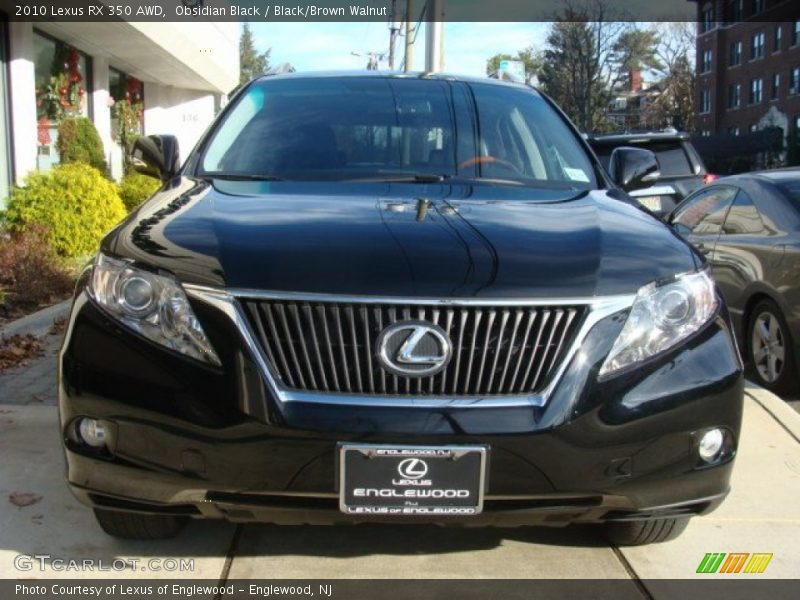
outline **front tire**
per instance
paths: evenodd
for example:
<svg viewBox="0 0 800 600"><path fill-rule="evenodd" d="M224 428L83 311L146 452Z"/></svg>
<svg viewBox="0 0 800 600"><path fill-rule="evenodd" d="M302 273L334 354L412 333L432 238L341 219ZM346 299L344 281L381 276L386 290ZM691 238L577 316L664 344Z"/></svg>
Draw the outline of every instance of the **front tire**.
<svg viewBox="0 0 800 600"><path fill-rule="evenodd" d="M793 358L794 349L788 326L777 304L771 300L766 299L759 302L750 314L748 325L746 341L751 374L756 383L779 395L792 393L797 389L797 373Z"/></svg>
<svg viewBox="0 0 800 600"><path fill-rule="evenodd" d="M677 538L687 527L689 520L688 516L679 518L666 518L638 521L613 521L604 524L604 537L611 543L617 546L636 546L663 542Z"/></svg>
<svg viewBox="0 0 800 600"><path fill-rule="evenodd" d="M104 532L113 537L128 539L147 540L165 539L175 537L186 524L187 518L171 515L152 515L117 511L95 508L94 513L97 521Z"/></svg>

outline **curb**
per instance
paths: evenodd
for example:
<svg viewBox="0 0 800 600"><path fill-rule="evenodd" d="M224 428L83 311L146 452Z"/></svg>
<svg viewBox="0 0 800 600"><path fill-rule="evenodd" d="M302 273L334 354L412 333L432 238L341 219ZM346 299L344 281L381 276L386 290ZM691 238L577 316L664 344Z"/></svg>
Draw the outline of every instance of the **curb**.
<svg viewBox="0 0 800 600"><path fill-rule="evenodd" d="M796 442L800 443L800 415L788 404L780 398L765 389L752 384L748 384L745 390L745 394L759 405L794 438Z"/></svg>
<svg viewBox="0 0 800 600"><path fill-rule="evenodd" d="M66 300L58 304L46 308L11 322L0 329L0 341L15 335L25 335L29 334L38 337L47 334L55 321L67 315L69 311L71 300Z"/></svg>

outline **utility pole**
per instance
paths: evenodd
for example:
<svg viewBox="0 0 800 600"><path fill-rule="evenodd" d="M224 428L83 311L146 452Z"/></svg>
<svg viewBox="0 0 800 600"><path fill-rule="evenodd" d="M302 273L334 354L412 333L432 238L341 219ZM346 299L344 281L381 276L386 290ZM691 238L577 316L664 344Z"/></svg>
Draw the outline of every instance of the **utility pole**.
<svg viewBox="0 0 800 600"><path fill-rule="evenodd" d="M444 7L444 0L428 0L428 13L426 21L426 71L431 72L439 72L443 70L443 29Z"/></svg>
<svg viewBox="0 0 800 600"><path fill-rule="evenodd" d="M390 30L390 36L388 60L388 65L390 70L394 70L395 62L395 47L396 39L399 33L402 24L398 19L397 8L396 6L397 0L392 0L391 7L391 13L389 26Z"/></svg>
<svg viewBox="0 0 800 600"><path fill-rule="evenodd" d="M405 44L404 67L404 71L408 72L413 70L413 48L414 40L412 36L415 34L415 24L413 12L413 0L406 0L405 25Z"/></svg>

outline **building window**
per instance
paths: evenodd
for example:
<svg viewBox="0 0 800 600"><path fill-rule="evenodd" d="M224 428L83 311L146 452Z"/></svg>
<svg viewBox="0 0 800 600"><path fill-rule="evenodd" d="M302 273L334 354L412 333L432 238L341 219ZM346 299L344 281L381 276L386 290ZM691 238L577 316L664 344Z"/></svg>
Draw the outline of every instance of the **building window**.
<svg viewBox="0 0 800 600"><path fill-rule="evenodd" d="M91 113L91 61L87 56L64 42L35 31L33 37L33 53L38 145L37 166L39 170L46 171L59 162L59 157L55 146L58 123L66 116L83 116L88 117Z"/></svg>
<svg viewBox="0 0 800 600"><path fill-rule="evenodd" d="M738 136L740 132L739 129L739 127L729 127L728 130L729 135Z"/></svg>
<svg viewBox="0 0 800 600"><path fill-rule="evenodd" d="M701 33L707 32L713 29L713 9L711 3L707 3L702 9L701 16L701 20L700 27Z"/></svg>
<svg viewBox="0 0 800 600"><path fill-rule="evenodd" d="M789 95L795 95L800 93L800 67L795 67L790 71L789 90Z"/></svg>
<svg viewBox="0 0 800 600"><path fill-rule="evenodd" d="M750 133L754 133L758 131L758 125L754 123L749 125L749 131Z"/></svg>
<svg viewBox="0 0 800 600"><path fill-rule="evenodd" d="M800 41L800 20L795 20L794 24L792 36L792 45L797 45Z"/></svg>
<svg viewBox="0 0 800 600"><path fill-rule="evenodd" d="M758 13L763 12L764 8L764 0L753 0L752 5L753 8L752 13L754 15Z"/></svg>
<svg viewBox="0 0 800 600"><path fill-rule="evenodd" d="M729 62L730 66L736 66L741 63L742 45L742 41L738 41L731 43L730 47L729 58Z"/></svg>
<svg viewBox="0 0 800 600"><path fill-rule="evenodd" d="M772 79L772 90L771 99L774 100L779 97L780 89L780 73L774 73Z"/></svg>
<svg viewBox="0 0 800 600"><path fill-rule="evenodd" d="M712 55L711 49L703 51L701 63L701 73L707 73L711 71Z"/></svg>
<svg viewBox="0 0 800 600"><path fill-rule="evenodd" d="M700 113L709 113L711 110L711 97L709 89L704 89L701 93L701 108Z"/></svg>
<svg viewBox="0 0 800 600"><path fill-rule="evenodd" d="M741 85L737 83L738 84L733 84L728 87L728 103L727 107L730 109L738 108L740 106L741 98Z"/></svg>
<svg viewBox="0 0 800 600"><path fill-rule="evenodd" d="M774 37L773 52L780 52L782 45L782 27L780 24L776 24L774 31Z"/></svg>
<svg viewBox="0 0 800 600"><path fill-rule="evenodd" d="M742 17L742 12L743 0L732 0L729 4L728 12L729 18L729 22L735 23L741 21Z"/></svg>
<svg viewBox="0 0 800 600"><path fill-rule="evenodd" d="M758 59L763 58L764 54L764 45L765 37L763 32L752 35L751 38L751 48L750 59Z"/></svg>
<svg viewBox="0 0 800 600"><path fill-rule="evenodd" d="M701 132L701 136L704 137L710 137L711 133L711 131L709 130L702 130Z"/></svg>
<svg viewBox="0 0 800 600"><path fill-rule="evenodd" d="M749 104L756 104L762 102L763 80L760 78L751 80L750 85L750 91Z"/></svg>

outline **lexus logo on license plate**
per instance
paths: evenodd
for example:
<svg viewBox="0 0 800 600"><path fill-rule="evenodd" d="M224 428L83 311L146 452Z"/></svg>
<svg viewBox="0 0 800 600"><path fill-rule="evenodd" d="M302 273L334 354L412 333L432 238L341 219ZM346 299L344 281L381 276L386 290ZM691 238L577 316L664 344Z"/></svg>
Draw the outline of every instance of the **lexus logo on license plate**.
<svg viewBox="0 0 800 600"><path fill-rule="evenodd" d="M423 460L415 458L410 458L400 462L398 466L398 472L400 476L409 479L418 479L425 476L428 471L428 466Z"/></svg>

